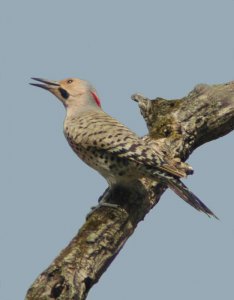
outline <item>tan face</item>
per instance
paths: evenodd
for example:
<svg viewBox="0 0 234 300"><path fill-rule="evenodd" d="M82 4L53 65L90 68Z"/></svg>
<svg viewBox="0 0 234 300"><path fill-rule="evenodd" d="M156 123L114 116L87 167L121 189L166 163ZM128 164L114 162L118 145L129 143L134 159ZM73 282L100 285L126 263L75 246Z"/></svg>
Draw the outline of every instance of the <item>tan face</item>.
<svg viewBox="0 0 234 300"><path fill-rule="evenodd" d="M37 78L31 78L41 83L31 83L31 85L39 87L45 89L49 91L57 97L65 106L65 107L80 103L81 104L85 105L92 103L96 103L96 105L100 106L100 101L97 96L96 92L93 88L87 81L76 78L69 78L59 81L54 81L45 79ZM84 95L88 96L83 100L82 102L80 98Z"/></svg>
<svg viewBox="0 0 234 300"><path fill-rule="evenodd" d="M81 95L86 92L88 87L86 82L80 79L76 78L69 78L59 81L59 83L60 89L62 89L66 91L69 95L75 97ZM63 92L60 90L62 96ZM68 96L67 94L66 97Z"/></svg>
<svg viewBox="0 0 234 300"><path fill-rule="evenodd" d="M85 93L89 89L89 85L86 81L76 78L70 78L59 81L55 81L38 78L31 78L37 81L38 81L42 83L32 83L30 84L35 86L40 87L49 91L57 97L63 102L67 100L70 96L75 97L77 97Z"/></svg>

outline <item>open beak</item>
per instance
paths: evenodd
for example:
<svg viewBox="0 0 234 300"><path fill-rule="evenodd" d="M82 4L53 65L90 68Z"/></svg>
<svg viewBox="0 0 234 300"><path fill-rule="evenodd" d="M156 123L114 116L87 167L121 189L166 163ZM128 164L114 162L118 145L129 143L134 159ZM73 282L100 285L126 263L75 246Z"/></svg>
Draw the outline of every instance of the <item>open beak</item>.
<svg viewBox="0 0 234 300"><path fill-rule="evenodd" d="M30 78L36 81L40 82L42 83L30 83L30 85L36 86L50 91L54 88L57 87L61 86L60 85L58 81L54 81L45 79L37 78Z"/></svg>

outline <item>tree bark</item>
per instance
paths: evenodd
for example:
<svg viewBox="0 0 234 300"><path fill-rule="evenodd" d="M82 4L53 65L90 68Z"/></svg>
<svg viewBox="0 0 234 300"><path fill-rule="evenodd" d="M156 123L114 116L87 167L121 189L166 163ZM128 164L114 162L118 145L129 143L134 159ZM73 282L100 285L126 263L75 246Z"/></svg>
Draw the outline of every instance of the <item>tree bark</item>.
<svg viewBox="0 0 234 300"><path fill-rule="evenodd" d="M144 178L137 181L131 189L116 187L108 193L108 202L118 204L118 207L102 206L89 215L85 223L70 243L41 275L35 281L28 291L25 300L85 300L89 290L99 279L114 259L127 240L133 233L137 225L158 202L166 187L148 179ZM138 94L132 96L133 100L137 102L148 127L149 135L143 137L146 143L164 152L165 156L178 159L178 163L185 161L196 148L205 143L218 138L228 133L234 129L234 81L229 83L209 86L204 84L197 85L185 98L170 101L160 98L150 100Z"/></svg>

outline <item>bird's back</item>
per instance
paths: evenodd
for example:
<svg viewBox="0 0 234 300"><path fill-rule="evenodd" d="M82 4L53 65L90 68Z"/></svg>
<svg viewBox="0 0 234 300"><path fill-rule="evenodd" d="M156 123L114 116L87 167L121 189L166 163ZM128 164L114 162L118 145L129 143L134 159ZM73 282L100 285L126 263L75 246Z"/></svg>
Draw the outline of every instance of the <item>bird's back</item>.
<svg viewBox="0 0 234 300"><path fill-rule="evenodd" d="M119 181L127 181L147 175L147 173L152 174L153 170L161 176L167 172L172 175L180 176L181 177L186 175L184 171L180 170L173 165L165 162L162 153L157 152L148 145L128 128L101 110L90 110L82 113L76 116L66 118L64 125L64 132L67 139L72 148L80 158L90 166L95 169L105 177L109 183L115 183Z"/></svg>

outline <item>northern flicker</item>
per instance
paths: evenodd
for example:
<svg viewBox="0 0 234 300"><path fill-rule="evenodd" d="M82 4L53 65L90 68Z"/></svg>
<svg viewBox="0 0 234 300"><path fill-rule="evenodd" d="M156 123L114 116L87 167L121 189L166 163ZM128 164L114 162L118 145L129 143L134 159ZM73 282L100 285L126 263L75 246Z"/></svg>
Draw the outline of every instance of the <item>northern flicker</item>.
<svg viewBox="0 0 234 300"><path fill-rule="evenodd" d="M138 178L147 177L161 183L165 184L184 200L196 209L205 213L209 216L213 216L217 218L213 212L196 196L185 186L179 178L187 176L185 171L177 166L173 161L166 160L161 153L148 145L134 133L122 124L107 114L102 110L100 101L96 91L91 84L84 80L73 78L66 79L59 81L54 81L37 78L31 78L41 83L32 83L30 84L48 90L53 94L62 102L66 109L66 117L64 123L64 133L67 140L74 152L88 165L100 173L107 181L110 187L117 185L127 185Z"/></svg>

